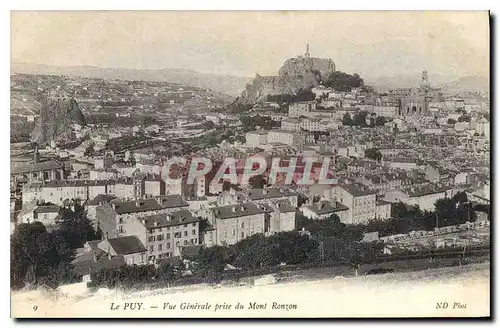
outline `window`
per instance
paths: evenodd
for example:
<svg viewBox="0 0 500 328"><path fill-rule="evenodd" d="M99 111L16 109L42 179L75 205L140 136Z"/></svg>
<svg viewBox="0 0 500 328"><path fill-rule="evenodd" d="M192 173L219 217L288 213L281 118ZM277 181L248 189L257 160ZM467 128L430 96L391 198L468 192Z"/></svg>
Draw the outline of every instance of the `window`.
<svg viewBox="0 0 500 328"><path fill-rule="evenodd" d="M161 251L162 249L162 244L159 244L158 247L158 251Z"/></svg>
<svg viewBox="0 0 500 328"><path fill-rule="evenodd" d="M152 244L149 248L150 253L151 252L154 252L154 247Z"/></svg>
<svg viewBox="0 0 500 328"><path fill-rule="evenodd" d="M123 226L119 226L119 233L124 233L124 231Z"/></svg>
<svg viewBox="0 0 500 328"><path fill-rule="evenodd" d="M196 235L196 231L194 228L192 231L192 235Z"/></svg>
<svg viewBox="0 0 500 328"><path fill-rule="evenodd" d="M156 239L155 238L154 236L150 236L148 239L148 242L152 242Z"/></svg>
<svg viewBox="0 0 500 328"><path fill-rule="evenodd" d="M235 229L232 229L232 234L234 237L236 233Z"/></svg>
<svg viewBox="0 0 500 328"><path fill-rule="evenodd" d="M187 236L188 235L188 231L185 230L184 232L184 236Z"/></svg>
<svg viewBox="0 0 500 328"><path fill-rule="evenodd" d="M244 228L244 222L241 223L241 228Z"/></svg>
<svg viewBox="0 0 500 328"><path fill-rule="evenodd" d="M170 233L167 233L166 235L166 239L170 239Z"/></svg>
<svg viewBox="0 0 500 328"><path fill-rule="evenodd" d="M156 238L157 241L161 241L165 238L162 238L165 236L161 235L158 235Z"/></svg>
<svg viewBox="0 0 500 328"><path fill-rule="evenodd" d="M171 246L170 242L167 242L166 244L166 248L169 249L171 248Z"/></svg>
<svg viewBox="0 0 500 328"><path fill-rule="evenodd" d="M186 241L188 240L184 240L184 246L186 246L188 242Z"/></svg>
<svg viewBox="0 0 500 328"><path fill-rule="evenodd" d="M245 238L245 236L244 232L241 232L241 238Z"/></svg>
<svg viewBox="0 0 500 328"><path fill-rule="evenodd" d="M123 224L123 218L119 218L119 224Z"/></svg>
<svg viewBox="0 0 500 328"><path fill-rule="evenodd" d="M176 244L176 246L179 246L180 245L180 241L177 241Z"/></svg>
<svg viewBox="0 0 500 328"><path fill-rule="evenodd" d="M180 232L176 232L174 235L175 238L181 238L181 233Z"/></svg>
<svg viewBox="0 0 500 328"><path fill-rule="evenodd" d="M195 246L197 243L197 239L192 239L192 242Z"/></svg>

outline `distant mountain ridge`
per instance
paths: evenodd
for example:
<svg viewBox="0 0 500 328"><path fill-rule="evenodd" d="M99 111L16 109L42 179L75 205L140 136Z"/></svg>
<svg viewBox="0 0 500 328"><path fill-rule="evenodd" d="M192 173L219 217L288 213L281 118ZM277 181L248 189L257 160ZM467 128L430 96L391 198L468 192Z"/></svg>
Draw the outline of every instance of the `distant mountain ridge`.
<svg viewBox="0 0 500 328"><path fill-rule="evenodd" d="M430 85L442 88L443 93L451 93L474 92L489 93L489 77L480 75L472 75L458 78L457 76L434 74L429 74ZM407 75L400 75L367 79L366 84L373 87L380 92L385 92L390 89L403 88L410 88L420 85L421 77L419 74L409 74Z"/></svg>
<svg viewBox="0 0 500 328"><path fill-rule="evenodd" d="M453 93L451 94L467 92L487 94L489 93L490 85L489 77L475 75L473 76L467 76L445 84L441 85L443 93Z"/></svg>
<svg viewBox="0 0 500 328"><path fill-rule="evenodd" d="M157 70L149 69L104 68L93 66L54 66L48 65L16 62L11 64L11 73L37 74L54 75L64 75L78 77L112 79L160 81L188 85L198 87L207 88L220 93L232 96L236 96L244 90L247 83L251 81L251 78L241 77L230 75L222 75L202 73L186 69L170 68Z"/></svg>

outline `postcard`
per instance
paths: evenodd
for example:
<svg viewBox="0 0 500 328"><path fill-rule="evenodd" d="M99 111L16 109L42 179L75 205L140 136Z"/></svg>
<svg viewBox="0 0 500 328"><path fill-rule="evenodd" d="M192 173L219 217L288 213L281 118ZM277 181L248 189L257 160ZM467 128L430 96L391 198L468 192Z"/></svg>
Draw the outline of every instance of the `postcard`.
<svg viewBox="0 0 500 328"><path fill-rule="evenodd" d="M11 11L10 132L11 318L391 318L490 317L490 199L491 141L490 130L490 13L486 11L26 11Z"/></svg>

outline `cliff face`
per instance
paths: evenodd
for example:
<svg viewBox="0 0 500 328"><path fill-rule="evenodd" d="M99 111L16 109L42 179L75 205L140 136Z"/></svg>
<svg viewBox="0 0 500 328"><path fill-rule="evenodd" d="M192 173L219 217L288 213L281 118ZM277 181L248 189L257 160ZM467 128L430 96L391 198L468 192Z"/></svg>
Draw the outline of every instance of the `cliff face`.
<svg viewBox="0 0 500 328"><path fill-rule="evenodd" d="M72 98L65 96L50 96L43 101L38 120L31 134L31 141L40 144L45 144L49 143L53 140L59 140L69 138L72 132L72 124L78 124L82 126L86 125L85 117L79 108L77 102Z"/></svg>
<svg viewBox="0 0 500 328"><path fill-rule="evenodd" d="M307 56L299 56L299 57L287 59L281 68L279 69L278 76L261 76L257 74L255 78L251 83L247 84L246 88L237 100L237 103L248 104L266 100L267 95L286 94L294 94L300 89L307 89L318 85L321 80L327 78L331 73L335 71L335 64L331 59L311 58Z"/></svg>

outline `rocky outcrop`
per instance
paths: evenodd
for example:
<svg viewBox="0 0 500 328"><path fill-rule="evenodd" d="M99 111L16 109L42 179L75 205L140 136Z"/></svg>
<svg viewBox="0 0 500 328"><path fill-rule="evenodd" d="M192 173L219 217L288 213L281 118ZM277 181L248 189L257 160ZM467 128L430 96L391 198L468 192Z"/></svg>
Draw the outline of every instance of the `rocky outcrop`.
<svg viewBox="0 0 500 328"><path fill-rule="evenodd" d="M73 129L72 124L77 124L83 126L87 125L86 124L85 118L79 107L76 100L66 95L56 94L58 95L53 94L45 98L42 104L39 117L31 134L31 141L42 145L49 143L53 140L57 141L62 139L66 139L70 138Z"/></svg>
<svg viewBox="0 0 500 328"><path fill-rule="evenodd" d="M309 51L307 50L304 56L299 56L295 58L287 59L280 69L277 76L261 76L257 74L255 78L251 83L247 84L246 88L237 99L237 103L245 104L249 104L261 101L266 101L267 95L288 94L294 94L300 89L309 89L319 84L323 79L326 80L330 74L336 70L335 63L330 59L314 58L309 56Z"/></svg>

